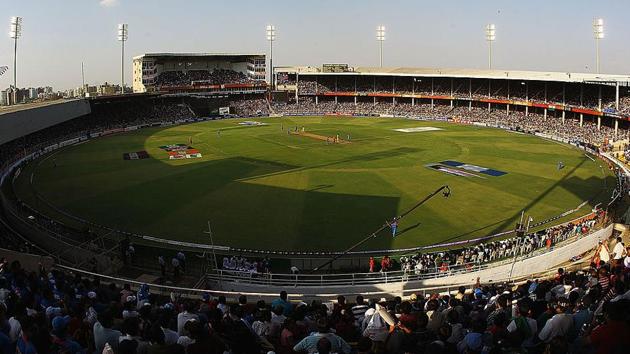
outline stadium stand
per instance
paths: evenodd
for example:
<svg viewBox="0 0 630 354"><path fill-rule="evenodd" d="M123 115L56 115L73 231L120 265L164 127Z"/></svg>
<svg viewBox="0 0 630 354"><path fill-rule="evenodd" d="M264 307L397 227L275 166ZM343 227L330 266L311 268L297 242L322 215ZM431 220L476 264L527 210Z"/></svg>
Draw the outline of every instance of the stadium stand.
<svg viewBox="0 0 630 354"><path fill-rule="evenodd" d="M174 293L166 296L144 285L133 291L129 284L106 283L96 278L57 268L31 271L22 268L19 261L0 263L0 318L5 324L0 344L5 352L36 353L222 353L267 353L322 352L323 347L332 346L332 353L435 353L528 352L614 353L629 345L630 296L629 285L630 256L617 261L593 263L587 271L570 272L559 269L551 279L533 279L517 285L476 283L471 288L461 287L453 294L410 295L409 299L356 297L356 301L339 295L336 301L323 303L319 301L309 303L289 301L285 292L269 303L262 300L251 302L244 294L234 303L227 302L225 297L212 298L206 293L196 297L181 297Z"/></svg>
<svg viewBox="0 0 630 354"><path fill-rule="evenodd" d="M175 86L180 85L203 84L218 85L222 84L245 83L253 83L257 81L250 79L243 73L232 70L219 69L211 71L206 70L176 71L169 71L161 73L157 78L156 83L157 86Z"/></svg>
<svg viewBox="0 0 630 354"><path fill-rule="evenodd" d="M385 115L415 117L426 119L450 119L464 123L479 123L532 133L545 133L572 142L576 142L600 145L607 139L611 139L615 136L613 128L602 124L599 129L595 122L585 120L581 127L578 119L566 118L563 123L562 118L549 116L546 118L540 114L531 112L527 115L521 111L512 111L508 116L503 109L488 110L480 107L460 107L452 108L446 105L415 104L403 103L395 104L383 102L372 103L360 102L356 104L349 102L338 102L321 100L317 105L312 99L307 97L301 99L299 104L273 103L273 112L281 114L304 114L323 115L327 114L358 115ZM624 138L628 136L628 129L620 129L616 136Z"/></svg>
<svg viewBox="0 0 630 354"><path fill-rule="evenodd" d="M0 260L0 349L4 352L37 353L196 353L297 353L442 353L545 352L600 353L619 352L630 343L630 252L619 239L605 248L613 251L607 255L602 245L585 271L558 271L551 279L542 277L515 284L491 283L460 287L455 294L433 293L392 298L362 294L351 300L339 295L337 301L304 303L302 298L287 299L286 292L271 302L239 296L229 301L223 296L212 298L210 292L194 291L193 297L165 293L144 285L137 289L122 281L104 281L104 277L60 266L31 270L23 268L19 261ZM509 87L478 82L472 89L460 81L452 89L450 79L437 79L433 82L405 80L396 83L368 78L337 80L298 80L299 101L269 103L264 97L227 99L237 116L265 116L271 114L326 114L398 116L490 125L523 132L547 134L570 142L606 148L607 139L628 137L627 127L622 126L616 134L611 126L586 119L582 122L572 115L563 119L556 114L542 115L540 110L513 110L508 114L499 104L491 109L476 103L468 106L433 103L426 99L413 102L409 99L371 98L311 97L316 94L338 92L451 94L455 97L505 97ZM92 113L39 131L0 146L0 166L3 170L21 157L56 142L106 130L119 131L127 127L180 123L201 119L192 100L173 98L156 98L133 102L92 103ZM421 275L461 265L488 263L553 247L572 238L578 238L598 228L594 218L554 227L516 239L493 241L455 250L406 255L400 259L400 270ZM69 244L80 245L90 241L90 230L78 231L44 217L24 204L16 208L24 215L34 216L32 224ZM158 83L164 85L233 82L247 79L226 70L215 72L190 70L185 74L172 71L160 74ZM563 89L550 83L546 89L549 103L564 95L567 103L591 108L598 104L598 89L570 85ZM1 247L25 253L40 253L40 248L27 242L8 226L0 223ZM223 264L228 270L268 272L267 259L254 260L238 257L226 258ZM541 97L541 88L531 83L528 93L520 86L510 88L511 98L532 100ZM629 97L621 97L618 112L630 112ZM610 91L605 92L602 106L611 107ZM281 84L296 83L289 76ZM626 190L620 176L618 190ZM627 144L622 153L630 157Z"/></svg>

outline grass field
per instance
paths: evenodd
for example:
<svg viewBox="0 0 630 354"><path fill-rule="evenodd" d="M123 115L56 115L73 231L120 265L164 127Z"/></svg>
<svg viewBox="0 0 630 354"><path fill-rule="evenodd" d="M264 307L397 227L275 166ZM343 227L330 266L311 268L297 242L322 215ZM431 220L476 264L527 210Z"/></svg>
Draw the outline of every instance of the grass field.
<svg viewBox="0 0 630 354"><path fill-rule="evenodd" d="M604 179L611 188L614 180L608 172L575 148L531 136L486 128L400 119L314 117L286 118L262 118L267 126L245 127L236 124L242 120L213 121L167 128L146 129L90 141L61 151L27 167L17 182L17 190L24 199L34 205L33 189L57 207L84 218L124 230L166 238L204 243L209 241L204 232L207 220L211 222L216 244L259 249L296 250L340 250L359 240L442 185L447 183L453 191L450 198L436 197L405 218L399 225L399 236L393 239L385 234L366 243L365 249L402 248L486 235L513 228L522 210L539 220L557 215L591 198L591 205L608 198L610 192L604 192ZM445 160L453 160L506 172L502 177L475 173L478 177L453 176L425 166ZM192 136L192 145L204 155L199 159L170 160L160 145L187 143ZM286 133L297 126L315 135L350 137L350 143L338 144ZM123 153L146 150L151 158L140 160L122 160ZM395 128L436 127L444 130L409 133L397 132ZM557 161L563 161L566 167L558 170ZM33 172L33 184L28 183Z"/></svg>

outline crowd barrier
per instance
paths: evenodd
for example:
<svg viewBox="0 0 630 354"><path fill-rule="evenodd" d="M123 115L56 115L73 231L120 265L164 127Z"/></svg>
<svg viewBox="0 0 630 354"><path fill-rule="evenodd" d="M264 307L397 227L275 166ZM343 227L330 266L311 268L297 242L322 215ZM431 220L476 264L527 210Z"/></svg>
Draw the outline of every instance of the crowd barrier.
<svg viewBox="0 0 630 354"><path fill-rule="evenodd" d="M313 296L324 294L372 294L378 292L385 292L394 296L404 296L430 288L444 288L455 289L459 286L467 286L474 283L478 277L482 283L499 283L530 278L535 275L545 273L569 262L572 257L585 254L597 246L598 242L608 239L612 234L615 225L611 224L604 228L578 238L573 238L549 250L545 249L502 261L475 265L466 265L451 268L445 271L434 271L430 273L416 274L402 272L331 274L312 275L308 274L267 274L258 276L235 272L217 271L206 274L211 288L248 292L263 291L275 293L285 289L293 289L304 295Z"/></svg>

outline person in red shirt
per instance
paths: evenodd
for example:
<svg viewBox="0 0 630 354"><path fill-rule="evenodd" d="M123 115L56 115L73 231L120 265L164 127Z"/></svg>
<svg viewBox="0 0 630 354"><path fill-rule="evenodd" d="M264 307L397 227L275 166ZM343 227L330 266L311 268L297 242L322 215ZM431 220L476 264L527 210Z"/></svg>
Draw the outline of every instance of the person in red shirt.
<svg viewBox="0 0 630 354"><path fill-rule="evenodd" d="M609 302L604 305L604 312L606 323L596 327L585 340L585 344L591 344L594 348L596 353L600 354L609 353L618 353L625 352L630 345L630 326L624 322L624 308L629 305L627 300L621 300L616 302Z"/></svg>
<svg viewBox="0 0 630 354"><path fill-rule="evenodd" d="M374 258L372 257L370 257L369 262L369 272L374 272L375 262Z"/></svg>

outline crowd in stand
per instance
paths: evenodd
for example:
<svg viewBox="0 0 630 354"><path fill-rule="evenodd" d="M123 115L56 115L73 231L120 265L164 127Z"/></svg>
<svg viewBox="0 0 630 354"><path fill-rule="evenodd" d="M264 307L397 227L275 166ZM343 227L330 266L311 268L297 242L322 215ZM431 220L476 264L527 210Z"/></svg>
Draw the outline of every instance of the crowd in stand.
<svg viewBox="0 0 630 354"><path fill-rule="evenodd" d="M265 116L269 116L269 106L266 99L262 98L258 99L254 99L232 100L229 105L236 110L236 115L242 117Z"/></svg>
<svg viewBox="0 0 630 354"><path fill-rule="evenodd" d="M254 83L255 81L247 77L244 73L233 70L221 69L217 69L213 70L199 70L177 71L166 71L159 74L156 80L156 86L170 86L193 85L209 85L232 84L237 84Z"/></svg>
<svg viewBox="0 0 630 354"><path fill-rule="evenodd" d="M60 141L81 136L86 136L92 132L110 129L116 129L134 125L148 124L166 121L173 121L195 117L194 112L185 104L150 102L139 104L124 103L109 103L101 105L90 114L89 118L83 117L71 120L31 134L2 145L0 152L0 168L8 162L14 160L17 156L36 151L49 145L51 141Z"/></svg>
<svg viewBox="0 0 630 354"><path fill-rule="evenodd" d="M461 122L474 123L479 123L532 133L541 133L555 136L570 142L579 142L597 145L601 145L607 140L611 141L617 138L625 138L629 134L626 129L620 128L616 135L614 128L602 123L598 129L598 123L584 118L581 125L579 119L570 117L563 119L550 114L546 117L542 114L531 111L527 115L522 111L510 111L508 115L505 109L495 109L489 110L478 106L454 107L438 104L431 105L427 104L396 103L380 101L375 102L336 102L330 99L319 98L318 102L309 97L301 97L298 104L278 103L274 102L272 108L275 113L290 114L310 114L381 115L416 117L424 119L453 119Z"/></svg>
<svg viewBox="0 0 630 354"><path fill-rule="evenodd" d="M474 108L470 110L467 108L458 108L451 113L451 117L456 117L463 121L481 123L489 125L497 125L504 128L523 131L532 133L536 132L548 134L572 142L583 142L593 144L603 144L606 139L614 140L615 134L614 129L604 124L600 125L599 130L596 122L591 121L584 119L581 127L578 119L568 118L563 121L561 118L549 116L546 119L542 114L530 113L526 116L524 112L518 111L512 111L508 116L504 110L491 110L489 113L486 109L478 108ZM616 135L619 137L625 137L627 131L623 130Z"/></svg>
<svg viewBox="0 0 630 354"><path fill-rule="evenodd" d="M471 266L518 256L531 255L533 251L541 249L549 250L559 243L573 236L579 237L588 233L595 226L596 218L588 219L557 226L523 236L483 243L470 247L441 252L429 253L419 253L414 255L401 257L400 261L401 269L406 272L418 274L442 272L448 272L454 266Z"/></svg>
<svg viewBox="0 0 630 354"><path fill-rule="evenodd" d="M230 270L255 274L258 273L269 273L270 267L269 258L266 258L258 260L251 260L245 257L239 256L233 256L229 257L224 257L222 263L222 269L226 270Z"/></svg>
<svg viewBox="0 0 630 354"><path fill-rule="evenodd" d="M331 302L313 302L291 301L284 290L276 300L251 302L243 294L229 303L223 295L212 299L206 292L197 299L174 294L160 295L144 284L136 291L127 284L119 286L57 269L24 270L18 261L10 263L0 259L0 353L145 353L149 354L166 353L233 353L364 353L624 353L630 345L630 251L618 237L608 260L598 259L583 271L567 272L560 268L552 279L535 279L517 285L499 284L482 285L479 281L470 288L460 287L456 293L418 296L366 299L358 295L351 304L343 295Z"/></svg>
<svg viewBox="0 0 630 354"><path fill-rule="evenodd" d="M475 80L471 82L467 79L453 80L446 78L359 77L355 79L351 77L335 77L323 76L318 77L308 76L297 81L299 95L313 95L334 92L355 92L360 96L375 93L387 94L394 93L405 95L445 96L461 98L485 99L489 98L502 100L507 99L521 101L567 104L576 107L594 109L604 108L622 114L630 114L630 91L620 92L619 109L616 108L616 94L613 86L601 88L599 85L550 83L546 85L541 82L510 82L509 88L507 81L501 81ZM284 75L280 84L296 84L293 80Z"/></svg>

